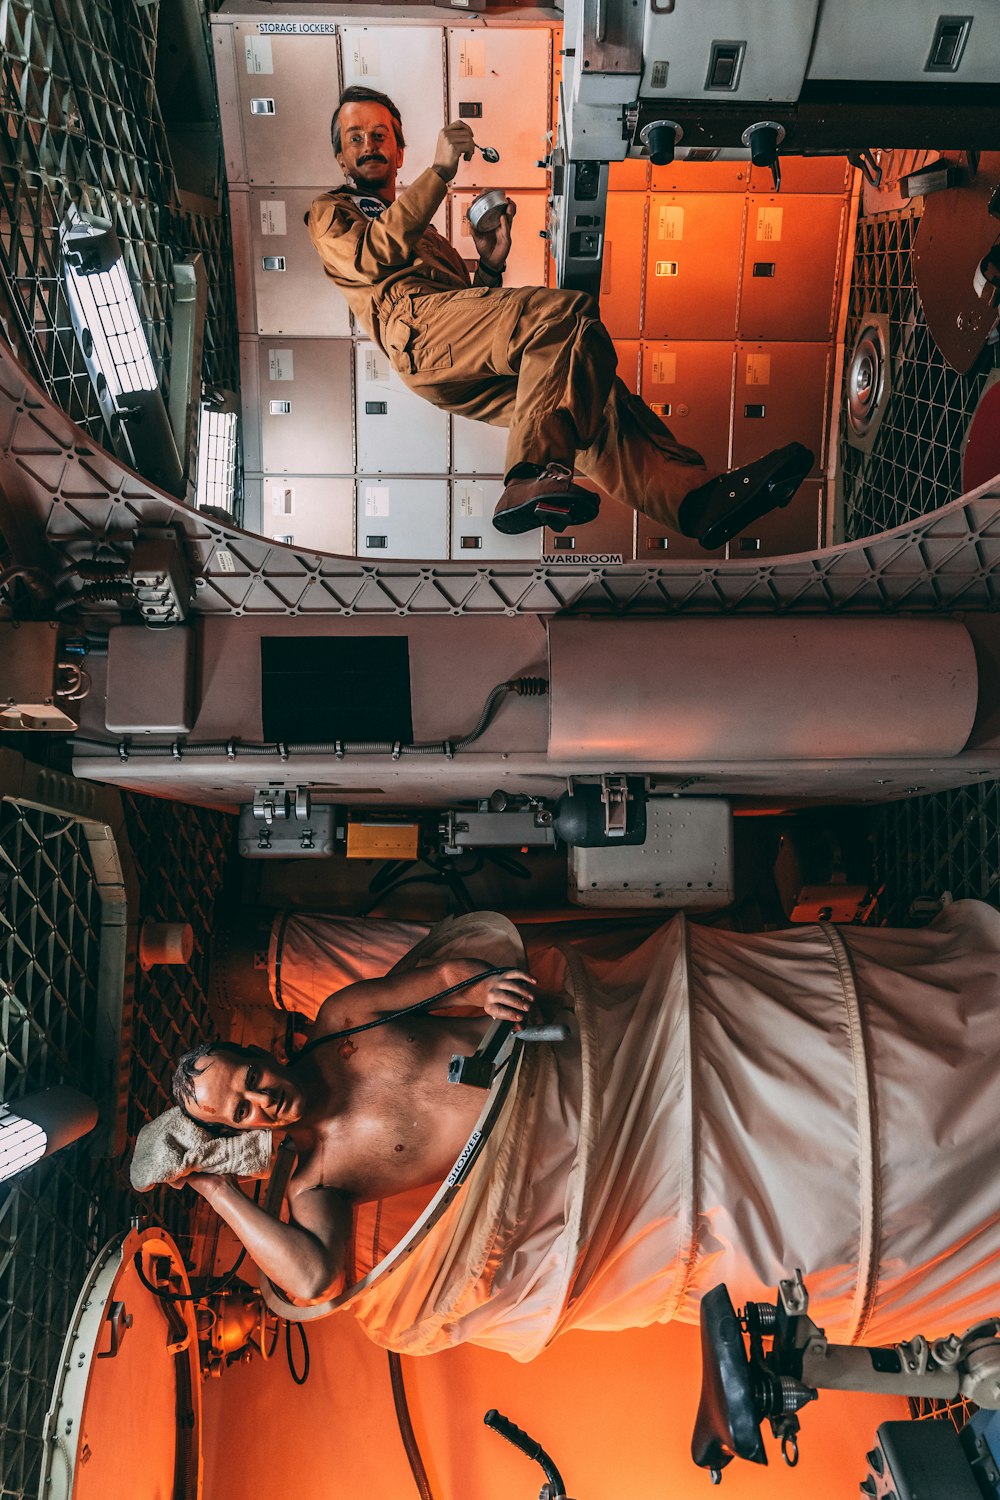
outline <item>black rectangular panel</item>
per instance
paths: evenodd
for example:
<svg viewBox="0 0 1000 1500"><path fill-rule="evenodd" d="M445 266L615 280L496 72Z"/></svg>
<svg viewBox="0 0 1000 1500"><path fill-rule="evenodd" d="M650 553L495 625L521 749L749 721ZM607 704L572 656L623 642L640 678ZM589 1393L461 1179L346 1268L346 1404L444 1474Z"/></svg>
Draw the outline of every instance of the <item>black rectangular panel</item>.
<svg viewBox="0 0 1000 1500"><path fill-rule="evenodd" d="M381 637L360 636L345 638L313 637L263 637L261 643L263 733L267 741L315 742L346 741L412 741L412 717L407 637L403 636Z"/></svg>

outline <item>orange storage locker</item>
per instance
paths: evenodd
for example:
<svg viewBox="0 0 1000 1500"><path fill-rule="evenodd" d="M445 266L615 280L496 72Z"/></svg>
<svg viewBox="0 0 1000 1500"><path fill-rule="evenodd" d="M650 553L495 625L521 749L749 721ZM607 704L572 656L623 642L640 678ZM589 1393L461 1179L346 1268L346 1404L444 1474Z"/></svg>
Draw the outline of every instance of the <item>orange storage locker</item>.
<svg viewBox="0 0 1000 1500"><path fill-rule="evenodd" d="M558 533L545 529L542 550L544 556L554 556L569 561L580 556L611 558L621 557L623 564L634 559L636 511L622 502L612 498L582 477L577 482L601 495L601 504L598 516L592 521L576 529Z"/></svg>
<svg viewBox="0 0 1000 1500"><path fill-rule="evenodd" d="M811 479L804 482L788 506L765 515L729 543L728 553L731 559L744 559L759 556L775 557L790 553L814 551L823 544L824 510L826 487L825 481Z"/></svg>
<svg viewBox="0 0 1000 1500"><path fill-rule="evenodd" d="M651 187L654 192L713 192L744 194L747 189L750 171L749 160L721 161L695 161L675 159L671 164L651 168Z"/></svg>
<svg viewBox="0 0 1000 1500"><path fill-rule="evenodd" d="M744 204L743 195L713 194L651 194L648 225L643 330L644 338L679 340L732 340L735 334Z"/></svg>
<svg viewBox="0 0 1000 1500"><path fill-rule="evenodd" d="M601 318L613 337L635 337L640 325L645 218L647 198L644 193L616 193L608 193L600 296Z"/></svg>
<svg viewBox="0 0 1000 1500"><path fill-rule="evenodd" d="M638 191L643 192L648 189L650 166L648 158L628 158L622 161L609 163L609 192L628 191Z"/></svg>
<svg viewBox="0 0 1000 1500"><path fill-rule="evenodd" d="M823 156L819 157L783 156L781 160L781 193L844 194L850 184L850 175L853 171L845 156ZM765 194L772 192L772 176L769 168L749 166L749 188L752 193Z"/></svg>
<svg viewBox="0 0 1000 1500"><path fill-rule="evenodd" d="M642 397L658 414L680 442L700 452L709 468L721 471L729 468L734 360L733 344L721 342L653 342L642 344Z"/></svg>
<svg viewBox="0 0 1000 1500"><path fill-rule="evenodd" d="M640 363L640 343L636 340L626 340L614 339L614 345L618 358L617 374L627 386L630 392L638 393L640 389L639 375Z"/></svg>
<svg viewBox="0 0 1000 1500"><path fill-rule="evenodd" d="M736 345L736 369L733 411L732 467L739 467L790 441L802 441L816 453L816 473L822 472L825 463L831 350L827 344L741 342Z"/></svg>
<svg viewBox="0 0 1000 1500"><path fill-rule="evenodd" d="M749 194L738 325L740 339L815 341L829 339L835 315L835 297L847 206L842 196Z"/></svg>

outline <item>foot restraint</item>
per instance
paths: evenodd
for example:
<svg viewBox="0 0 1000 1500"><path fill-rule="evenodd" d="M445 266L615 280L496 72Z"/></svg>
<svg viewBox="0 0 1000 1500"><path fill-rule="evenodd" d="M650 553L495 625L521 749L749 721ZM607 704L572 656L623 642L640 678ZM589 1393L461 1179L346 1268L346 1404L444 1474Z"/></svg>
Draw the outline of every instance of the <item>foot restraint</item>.
<svg viewBox="0 0 1000 1500"><path fill-rule="evenodd" d="M707 551L718 548L765 514L788 505L797 490L814 465L814 453L800 443L791 443L748 465L721 475L689 493L682 502L680 520L684 534L696 538Z"/></svg>

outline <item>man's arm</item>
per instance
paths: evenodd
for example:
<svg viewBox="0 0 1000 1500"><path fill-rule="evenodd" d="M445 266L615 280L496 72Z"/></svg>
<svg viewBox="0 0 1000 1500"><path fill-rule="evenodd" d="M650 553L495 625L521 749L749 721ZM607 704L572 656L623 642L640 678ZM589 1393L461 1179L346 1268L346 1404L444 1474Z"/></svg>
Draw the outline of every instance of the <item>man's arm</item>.
<svg viewBox="0 0 1000 1500"><path fill-rule="evenodd" d="M313 1301L336 1295L343 1289L346 1250L351 1229L352 1213L349 1196L335 1188L305 1187L296 1192L294 1178L289 1193L290 1223L279 1222L244 1194L232 1178L192 1172L185 1180L210 1204L236 1234L257 1266L277 1285L296 1300Z"/></svg>
<svg viewBox="0 0 1000 1500"><path fill-rule="evenodd" d="M446 195L446 183L432 168L428 168L386 208L379 218L370 220L355 212L354 207L333 195L324 195L313 202L307 218L308 232L325 268L337 282L372 285L412 262L419 241Z"/></svg>
<svg viewBox="0 0 1000 1500"><path fill-rule="evenodd" d="M325 1001L317 1016L312 1033L314 1039L349 1025L360 1025L424 1000L491 967L488 961L471 958L453 958L371 980L359 981L342 989ZM467 987L434 1007L434 1012L446 1012L458 1008L477 1007L493 1018L521 1023L533 1003L535 980L529 975L514 968Z"/></svg>

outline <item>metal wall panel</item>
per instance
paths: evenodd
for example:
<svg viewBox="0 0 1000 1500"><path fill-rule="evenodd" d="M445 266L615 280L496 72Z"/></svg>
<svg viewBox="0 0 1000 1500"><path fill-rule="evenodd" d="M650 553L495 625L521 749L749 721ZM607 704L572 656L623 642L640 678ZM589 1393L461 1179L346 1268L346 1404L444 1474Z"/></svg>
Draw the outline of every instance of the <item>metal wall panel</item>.
<svg viewBox="0 0 1000 1500"><path fill-rule="evenodd" d="M473 474L504 475L506 466L505 462L508 433L507 429L461 417L455 415L452 419L452 471L458 474Z"/></svg>
<svg viewBox="0 0 1000 1500"><path fill-rule="evenodd" d="M388 94L400 110L406 144L401 180L409 183L433 162L438 134L445 123L444 28L417 26L345 26L340 30L343 86L362 85Z"/></svg>
<svg viewBox="0 0 1000 1500"><path fill-rule="evenodd" d="M470 561L504 559L537 560L541 549L541 533L538 529L515 536L503 535L492 526L492 514L503 490L502 479L484 480L468 478L457 478L452 481L451 533L451 558L457 561Z"/></svg>
<svg viewBox="0 0 1000 1500"><path fill-rule="evenodd" d="M844 156L819 156L815 157L781 156L781 193L823 193L842 194L847 190L854 170ZM749 190L754 193L767 193L772 191L772 176L769 168L749 166Z"/></svg>
<svg viewBox="0 0 1000 1500"><path fill-rule="evenodd" d="M732 344L725 342L651 342L642 345L642 396L680 441L701 453L710 469L724 472L730 465L731 441L731 408L734 374L734 352Z"/></svg>
<svg viewBox="0 0 1000 1500"><path fill-rule="evenodd" d="M1000 70L1000 35L995 4L990 0L971 0L960 7L961 16L956 17L949 6L946 12L939 0L907 0L904 25L900 25L900 10L891 0L839 0L836 6L824 5L809 66L809 78L864 80L881 83L888 80L926 84L933 81L994 84ZM939 19L960 20L967 17L973 22L956 71L937 73L926 71ZM857 45L857 38L863 38L864 45Z"/></svg>
<svg viewBox="0 0 1000 1500"><path fill-rule="evenodd" d="M827 344L741 342L736 345L736 376L733 409L732 467L737 467L791 441L802 441L816 453L816 473L824 468L826 447L830 348Z"/></svg>
<svg viewBox="0 0 1000 1500"><path fill-rule="evenodd" d="M648 158L627 158L627 159L610 163L608 179L609 192L645 192L650 184L650 164Z"/></svg>
<svg viewBox="0 0 1000 1500"><path fill-rule="evenodd" d="M634 559L636 513L631 507L612 497L585 479L579 477L578 482L601 496L601 503L598 515L593 521L576 528L557 533L545 528L542 555L572 559L581 555L606 557L621 556L624 563Z"/></svg>
<svg viewBox="0 0 1000 1500"><path fill-rule="evenodd" d="M312 476L291 475L282 477L266 476L262 479L261 533L300 546L348 556L354 555L355 480L353 476Z"/></svg>
<svg viewBox="0 0 1000 1500"><path fill-rule="evenodd" d="M847 205L843 197L805 194L783 195L750 195L747 200L747 220L738 324L739 337L772 340L822 340L829 339L835 314L835 295Z"/></svg>
<svg viewBox="0 0 1000 1500"><path fill-rule="evenodd" d="M618 360L617 373L631 392L638 393L640 389L640 344L638 340L619 339L615 338L614 345Z"/></svg>
<svg viewBox="0 0 1000 1500"><path fill-rule="evenodd" d="M260 473L263 466L261 447L260 370L259 366L260 350L257 338L241 338L239 344L241 417L241 425L244 471L251 473Z"/></svg>
<svg viewBox="0 0 1000 1500"><path fill-rule="evenodd" d="M747 190L750 168L749 160L692 161L676 158L671 164L651 167L651 187L654 192L699 192L743 193ZM769 185L771 180L768 172L767 180Z"/></svg>
<svg viewBox="0 0 1000 1500"><path fill-rule="evenodd" d="M642 293L641 269L644 262L644 243L647 197L645 193L609 192L607 200L605 238L600 291L601 318L613 337L633 338L639 327Z"/></svg>
<svg viewBox="0 0 1000 1500"><path fill-rule="evenodd" d="M254 23L237 23L234 28L242 134L245 147L246 179L250 185L325 187L338 175L329 135L330 118L339 96L339 52L336 28L330 23L330 34L260 36Z"/></svg>
<svg viewBox="0 0 1000 1500"><path fill-rule="evenodd" d="M259 334L325 338L350 336L350 314L345 298L325 274L320 260L311 242L304 221L317 190L280 188L267 191L252 190L248 197L248 225L255 296L256 330Z"/></svg>
<svg viewBox="0 0 1000 1500"><path fill-rule="evenodd" d="M242 528L248 532L261 533L263 510L263 477L259 475L245 476L243 482L243 509Z"/></svg>
<svg viewBox="0 0 1000 1500"><path fill-rule="evenodd" d="M461 162L455 182L458 188L513 187L546 189L545 171L536 164L544 157L550 121L549 71L552 34L548 28L505 30L490 28L472 30L455 28L448 29L448 77L450 117L467 119L479 144L496 148L502 157L498 164L487 164L478 151L470 162Z"/></svg>
<svg viewBox="0 0 1000 1500"><path fill-rule="evenodd" d="M704 99L709 102L797 100L808 66L819 0L769 0L766 6L747 7L745 0L704 0L693 10L668 4L646 8L643 47L644 73L639 94L644 98ZM707 89L713 42L720 39L745 42L745 52L734 88L721 91ZM864 23L845 35L864 36Z"/></svg>
<svg viewBox="0 0 1000 1500"><path fill-rule="evenodd" d="M259 342L257 364L260 397L261 469L266 473L330 474L352 472L354 467L351 379L351 343L338 340L289 340L278 343L270 339Z"/></svg>
<svg viewBox="0 0 1000 1500"><path fill-rule="evenodd" d="M232 240L233 270L236 296L238 325L240 332L249 333L256 331L256 298L253 274L253 255L250 226L250 195L246 190L231 189L228 196Z"/></svg>
<svg viewBox="0 0 1000 1500"><path fill-rule="evenodd" d="M815 550L823 544L824 511L826 488L825 481L809 479L803 484L787 507L771 512L757 521L728 544L728 556L737 559L758 556L780 556L785 554Z"/></svg>
<svg viewBox="0 0 1000 1500"><path fill-rule="evenodd" d="M445 475L449 468L449 416L406 387L391 366L388 357L372 343L358 343L355 347L356 377L357 466L360 473L434 474Z"/></svg>
<svg viewBox="0 0 1000 1500"><path fill-rule="evenodd" d="M650 197L643 330L645 338L694 339L732 339L735 335L744 207L743 195L707 194L654 194Z"/></svg>
<svg viewBox="0 0 1000 1500"><path fill-rule="evenodd" d="M547 199L545 194L507 188L506 193L516 206L517 211L513 222L511 248L504 277L504 284L510 287L546 285L547 243L541 236L546 224ZM476 196L476 192L458 191L451 195L451 242L473 269L478 262L478 255L471 234L467 216L469 207Z"/></svg>
<svg viewBox="0 0 1000 1500"><path fill-rule="evenodd" d="M447 481L439 478L429 479L388 478L382 475L358 477L356 489L356 556L381 559L402 558L441 560L448 558L449 532L449 501Z"/></svg>

